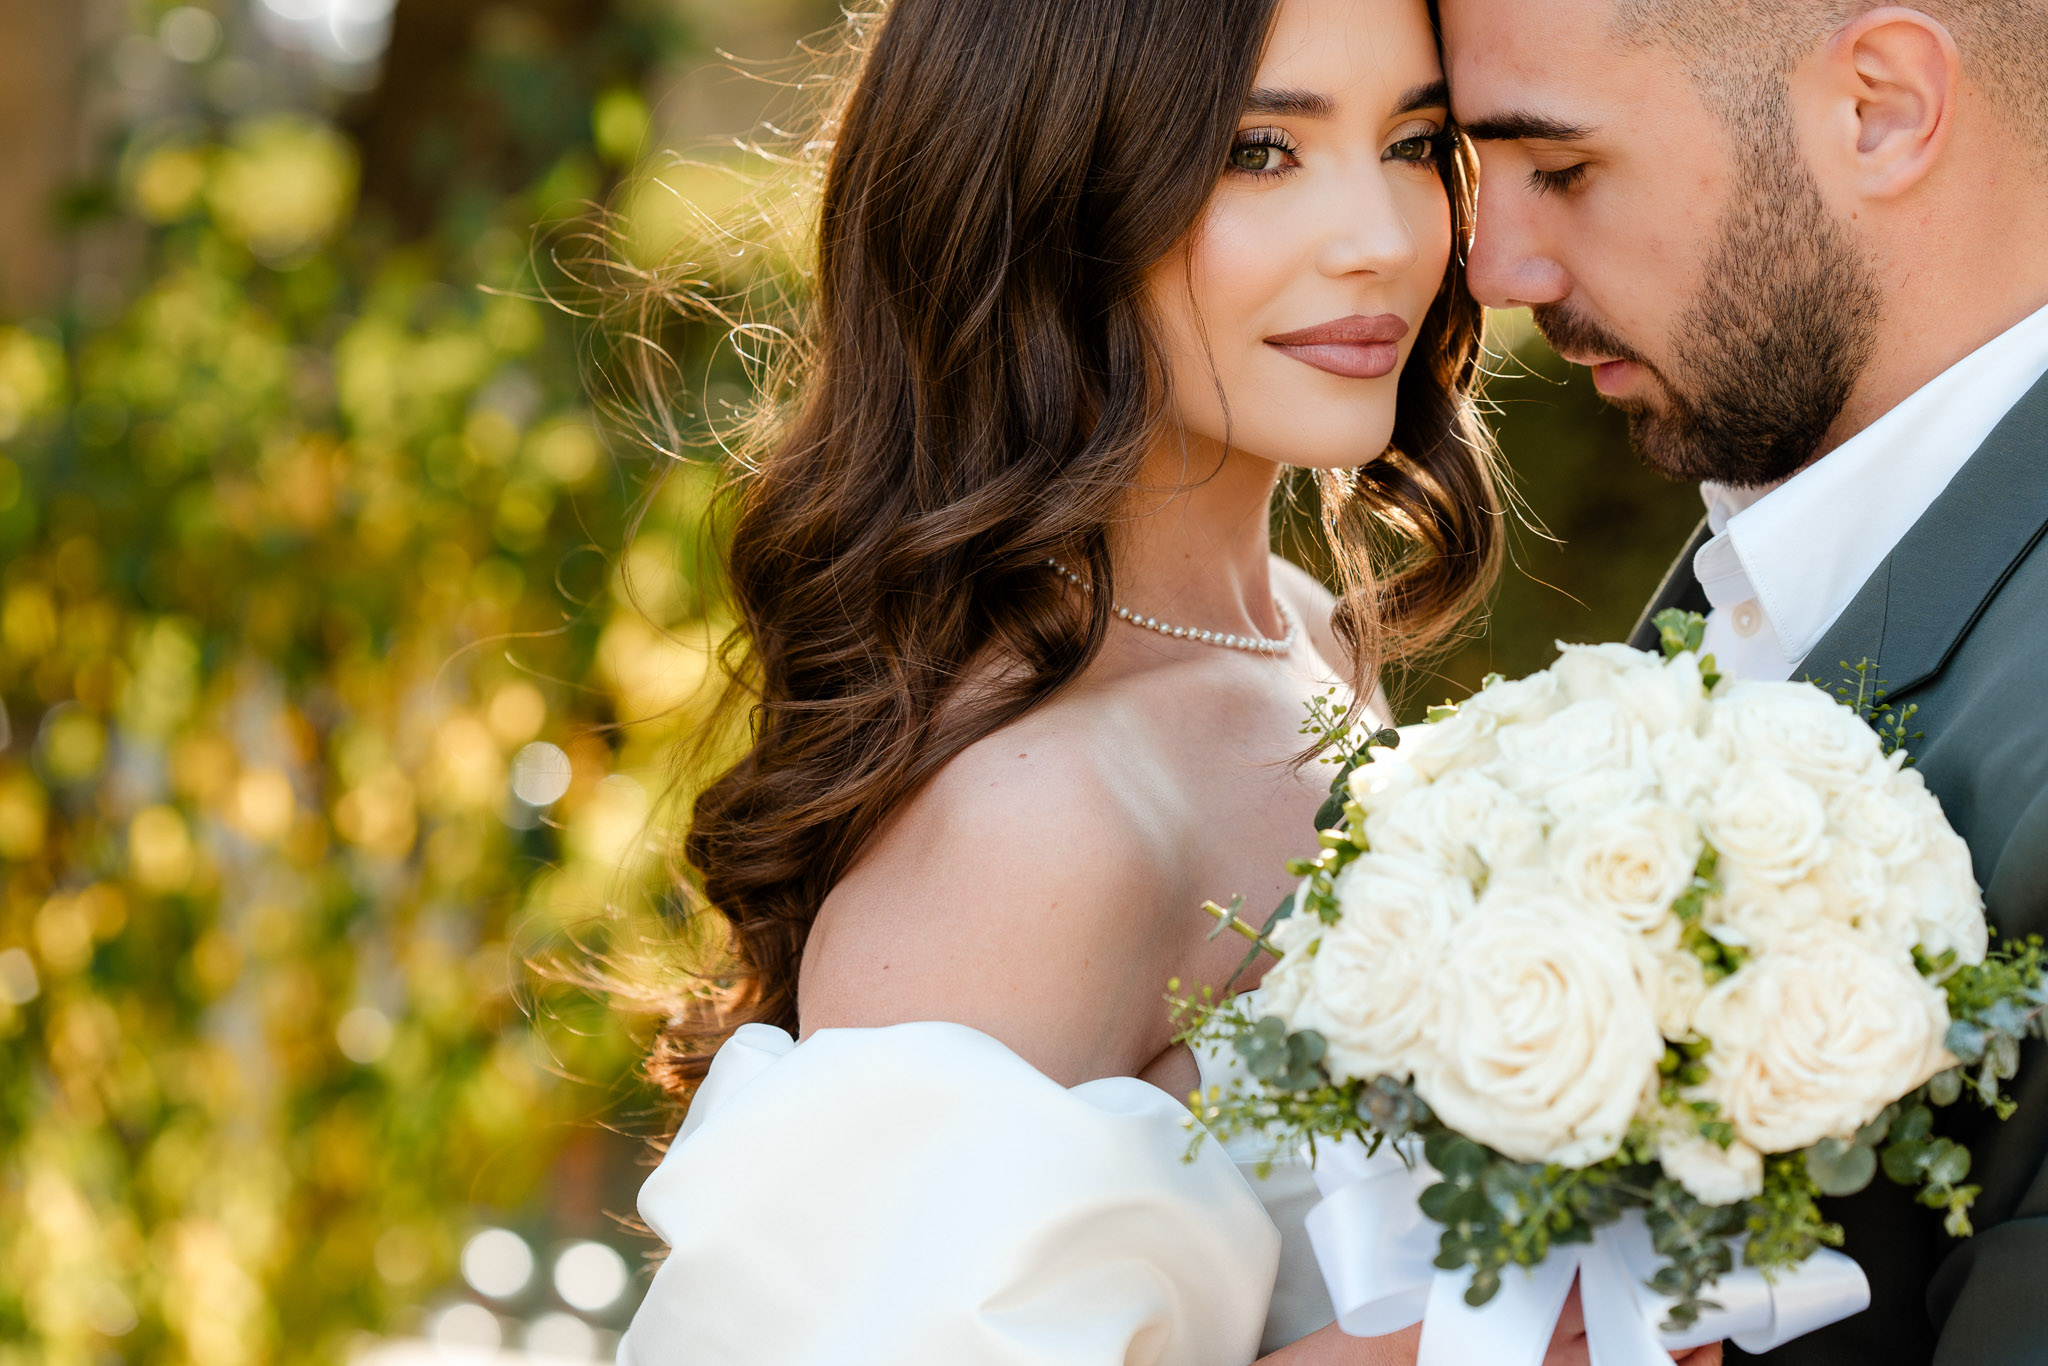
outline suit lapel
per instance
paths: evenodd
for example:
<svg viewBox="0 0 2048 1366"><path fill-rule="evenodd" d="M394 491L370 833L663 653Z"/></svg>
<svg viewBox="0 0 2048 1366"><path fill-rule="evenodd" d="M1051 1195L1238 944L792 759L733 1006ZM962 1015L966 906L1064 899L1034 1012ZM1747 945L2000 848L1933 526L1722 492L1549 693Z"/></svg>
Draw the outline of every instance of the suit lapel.
<svg viewBox="0 0 2048 1366"><path fill-rule="evenodd" d="M1656 652L1659 648L1659 632L1653 624L1654 618L1663 611L1675 607L1705 615L1709 608L1705 595L1694 575L1693 564L1697 552L1712 536L1707 521L1702 519L1683 551L1671 567L1650 603L1640 616L1629 637L1629 643L1636 648Z"/></svg>
<svg viewBox="0 0 2048 1366"><path fill-rule="evenodd" d="M1867 658L1877 662L1894 697L1925 682L1941 669L2013 569L2048 530L2048 378L2022 398L1872 576L1803 663L1801 673L1826 686L1840 681L1839 672Z"/></svg>

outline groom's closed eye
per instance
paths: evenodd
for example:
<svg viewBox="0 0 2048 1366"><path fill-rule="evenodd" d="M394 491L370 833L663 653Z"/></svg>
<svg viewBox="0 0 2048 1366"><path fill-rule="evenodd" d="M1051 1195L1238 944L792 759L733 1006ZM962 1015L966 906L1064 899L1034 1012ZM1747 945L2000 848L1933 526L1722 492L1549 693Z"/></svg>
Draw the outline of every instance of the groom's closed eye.
<svg viewBox="0 0 2048 1366"><path fill-rule="evenodd" d="M1478 143L1520 142L1533 163L1528 176L1529 189L1538 194L1563 193L1577 186L1584 178L1588 164L1578 157L1574 146L1591 138L1596 130L1588 126L1528 111L1509 111L1482 117L1462 125L1468 136Z"/></svg>

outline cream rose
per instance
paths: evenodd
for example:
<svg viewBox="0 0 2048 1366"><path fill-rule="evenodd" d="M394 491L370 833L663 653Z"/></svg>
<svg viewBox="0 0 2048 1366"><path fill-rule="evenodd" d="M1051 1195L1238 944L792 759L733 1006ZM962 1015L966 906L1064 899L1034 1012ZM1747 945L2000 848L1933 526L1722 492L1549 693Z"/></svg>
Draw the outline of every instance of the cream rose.
<svg viewBox="0 0 2048 1366"><path fill-rule="evenodd" d="M1981 964L1990 946L1983 899L1974 875L1973 859L1965 841L1945 824L1928 831L1924 858L1902 871L1901 882L1912 916L1913 935L1921 948L1932 957L1953 950L1960 965Z"/></svg>
<svg viewBox="0 0 2048 1366"><path fill-rule="evenodd" d="M1540 671L1521 679L1497 681L1483 688L1461 705L1460 711L1491 717L1497 725L1537 723L1546 720L1567 702L1552 671Z"/></svg>
<svg viewBox="0 0 2048 1366"><path fill-rule="evenodd" d="M1723 857L1725 870L1781 885L1797 882L1818 867L1829 851L1829 822L1820 797L1811 786L1771 763L1745 759L1730 769L1715 786L1704 815L1707 836Z"/></svg>
<svg viewBox="0 0 2048 1366"><path fill-rule="evenodd" d="M1474 706L1470 700L1449 716L1433 723L1401 728L1402 742L1398 752L1423 778L1433 780L1454 769L1478 767L1492 760L1498 751L1497 736L1501 724L1499 717L1485 707Z"/></svg>
<svg viewBox="0 0 2048 1366"><path fill-rule="evenodd" d="M1488 880L1495 871L1509 872L1538 865L1543 857L1543 826L1535 813L1494 780L1474 771L1458 770L1381 806L1368 816L1365 834L1372 851L1417 859L1477 884Z"/></svg>
<svg viewBox="0 0 2048 1366"><path fill-rule="evenodd" d="M1561 657L1552 668L1566 697L1573 702L1600 699L1617 702L1653 735L1675 730L1695 730L1706 721L1708 709L1697 657L1686 653L1669 660L1619 644L1567 646L1560 643Z"/></svg>
<svg viewBox="0 0 2048 1366"><path fill-rule="evenodd" d="M1568 903L1494 888L1459 928L1454 950L1442 961L1437 1055L1417 1073L1416 1088L1448 1126L1517 1160L1589 1165L1616 1153L1644 1093L1653 1085L1664 1046L1625 936L1575 913Z"/></svg>
<svg viewBox="0 0 2048 1366"><path fill-rule="evenodd" d="M1354 769L1347 782L1348 794L1369 816L1391 809L1394 805L1425 785L1427 781L1408 756L1413 744L1405 738L1401 748L1394 751L1374 750L1368 762Z"/></svg>
<svg viewBox="0 0 2048 1366"><path fill-rule="evenodd" d="M1471 910L1472 896L1463 881L1409 861L1380 854L1367 854L1354 861L1338 876L1334 889L1342 914L1336 924L1323 929L1315 954L1305 957L1304 987L1297 1005L1285 1015L1293 1029L1316 1029L1327 1042L1326 1066L1340 1080L1392 1075L1406 1081L1432 1047L1441 961L1451 945L1453 926Z"/></svg>
<svg viewBox="0 0 2048 1366"><path fill-rule="evenodd" d="M1927 832L1937 826L1929 821L1929 811L1914 797L1911 787L1902 781L1903 775L1894 775L1890 781L1860 783L1837 795L1830 805L1830 820L1846 839L1869 849L1892 870L1909 866L1919 859L1925 847ZM1939 806L1935 803L1934 820L1940 820ZM1932 803L1922 787L1918 795Z"/></svg>
<svg viewBox="0 0 2048 1366"><path fill-rule="evenodd" d="M1553 835L1550 858L1561 890L1582 909L1612 919L1620 928L1648 934L1671 921L1671 905L1691 883L1703 844L1695 822L1662 803L1646 801L1568 822Z"/></svg>
<svg viewBox="0 0 2048 1366"><path fill-rule="evenodd" d="M1768 949L1786 936L1826 917L1819 891L1809 882L1780 885L1724 868L1722 892L1708 904L1704 923L1709 933L1724 943L1759 951Z"/></svg>
<svg viewBox="0 0 2048 1366"><path fill-rule="evenodd" d="M1327 927L1313 914L1297 913L1280 922L1266 937L1281 956L1260 981L1264 1014L1278 1016L1294 1030L1304 1002L1312 988L1312 967L1317 945ZM1297 892L1297 907L1301 895Z"/></svg>
<svg viewBox="0 0 2048 1366"><path fill-rule="evenodd" d="M1707 1205L1729 1205L1760 1195L1763 1185L1763 1165L1761 1153L1739 1139L1726 1148L1697 1134L1673 1130L1660 1136L1657 1158L1664 1171L1696 1199Z"/></svg>
<svg viewBox="0 0 2048 1366"><path fill-rule="evenodd" d="M1696 818L1703 814L1714 789L1734 760L1733 748L1724 737L1710 731L1704 734L1682 729L1655 735L1648 745L1648 761L1664 801Z"/></svg>
<svg viewBox="0 0 2048 1366"><path fill-rule="evenodd" d="M1647 761L1648 736L1629 712L1612 700L1595 699L1570 704L1543 723L1504 727L1496 737L1500 752L1488 771L1514 794L1562 819L1636 799L1651 790L1656 778Z"/></svg>
<svg viewBox="0 0 2048 1366"><path fill-rule="evenodd" d="M1863 784L1883 780L1890 770L1877 735L1863 719L1809 683L1744 681L1733 686L1715 700L1712 727L1730 741L1738 753L1767 760L1832 796Z"/></svg>
<svg viewBox="0 0 2048 1366"><path fill-rule="evenodd" d="M1877 947L1842 925L1824 921L1800 927L1709 990L1696 1015L1699 1030L1712 1043L1706 1059L1710 1075L1698 1095L1716 1102L1741 1139L1766 1154L1797 1150L1828 1136L1848 1136L1888 1105L1954 1062L1942 1045L1949 1022L1943 992L1918 974L1908 956Z"/></svg>
<svg viewBox="0 0 2048 1366"><path fill-rule="evenodd" d="M1658 936L1668 942L1645 942L1636 947L1638 977L1656 1016L1660 1033L1668 1040L1687 1041L1696 1038L1695 1016L1708 988L1704 966L1697 956L1679 946L1675 923L1668 934Z"/></svg>

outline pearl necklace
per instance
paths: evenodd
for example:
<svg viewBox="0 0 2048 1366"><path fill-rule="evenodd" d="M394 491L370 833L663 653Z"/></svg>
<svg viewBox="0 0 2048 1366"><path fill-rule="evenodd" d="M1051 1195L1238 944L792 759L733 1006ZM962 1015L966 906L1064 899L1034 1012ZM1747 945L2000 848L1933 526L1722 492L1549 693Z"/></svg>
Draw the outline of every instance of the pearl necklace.
<svg viewBox="0 0 2048 1366"><path fill-rule="evenodd" d="M1176 626L1134 612L1120 604L1112 603L1112 608L1118 618L1132 625L1176 639L1182 639L1269 656L1282 656L1291 652L1299 637L1300 625L1284 603L1275 597L1272 604L1287 627L1286 635L1278 640L1258 635L1243 636ZM1084 591L1092 592L1092 584L1056 560L1050 558L1044 563Z"/></svg>

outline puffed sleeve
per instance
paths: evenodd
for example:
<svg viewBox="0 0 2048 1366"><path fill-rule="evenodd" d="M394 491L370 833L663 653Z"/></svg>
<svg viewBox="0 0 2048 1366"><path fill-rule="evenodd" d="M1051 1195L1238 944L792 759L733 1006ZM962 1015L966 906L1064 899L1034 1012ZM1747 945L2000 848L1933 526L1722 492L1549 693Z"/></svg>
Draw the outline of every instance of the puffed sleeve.
<svg viewBox="0 0 2048 1366"><path fill-rule="evenodd" d="M745 1026L719 1052L680 1135L639 1195L641 1217L671 1248L619 1348L618 1366L1246 1366L1255 1355L1279 1259L1279 1237L1257 1198L1214 1140L1204 1140L1189 1163L1187 1112L1157 1087L1127 1077L1062 1088L987 1034L937 1022L819 1032L800 1044L770 1026Z"/></svg>

